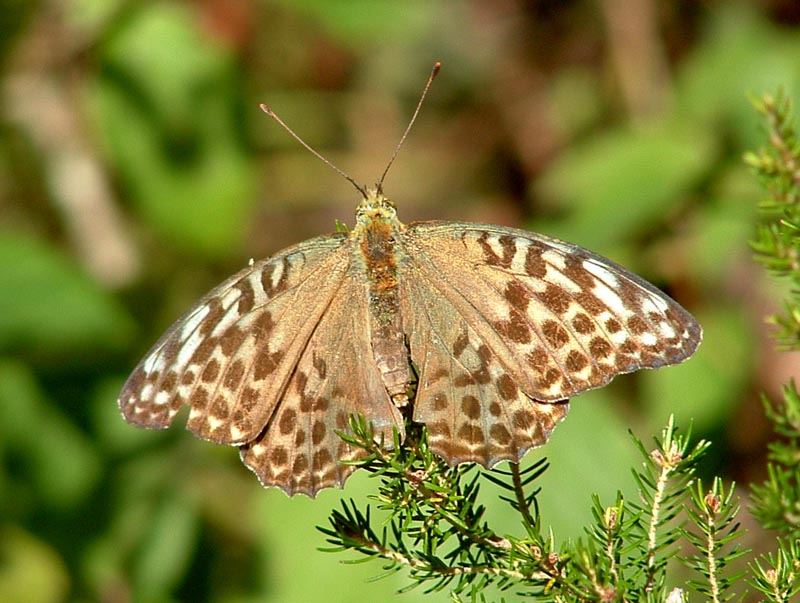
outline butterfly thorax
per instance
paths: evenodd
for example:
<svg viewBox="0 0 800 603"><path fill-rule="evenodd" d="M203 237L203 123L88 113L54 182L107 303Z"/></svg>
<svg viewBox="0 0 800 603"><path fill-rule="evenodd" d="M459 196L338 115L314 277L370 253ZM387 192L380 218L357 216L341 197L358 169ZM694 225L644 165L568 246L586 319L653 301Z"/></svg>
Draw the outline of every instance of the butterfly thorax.
<svg viewBox="0 0 800 603"><path fill-rule="evenodd" d="M350 236L354 243L353 251L356 256L356 264L364 270L369 287L370 299L376 310L381 310L376 317L382 325L390 323L399 306L397 295L398 256L402 252L397 243L398 235L407 228L397 219L394 203L376 190L368 189L367 194L358 207L356 212L357 222Z"/></svg>
<svg viewBox="0 0 800 603"><path fill-rule="evenodd" d="M369 301L372 350L384 383L395 404L402 406L408 403L407 392L411 377L400 309L398 279L398 266L403 260L402 249L398 244L398 238L406 228L397 218L394 203L377 190L370 189L356 210L357 222L350 236L353 243L354 267L363 276Z"/></svg>

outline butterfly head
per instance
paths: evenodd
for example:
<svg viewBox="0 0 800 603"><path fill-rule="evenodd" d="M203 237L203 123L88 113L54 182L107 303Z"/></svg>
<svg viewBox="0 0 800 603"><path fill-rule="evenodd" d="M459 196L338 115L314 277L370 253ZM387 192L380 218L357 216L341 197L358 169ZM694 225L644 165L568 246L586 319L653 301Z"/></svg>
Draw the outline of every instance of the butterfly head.
<svg viewBox="0 0 800 603"><path fill-rule="evenodd" d="M364 197L356 209L356 228L360 227L363 228L370 224L378 222L385 223L397 224L396 208L394 202L388 198L377 188L367 188L364 193Z"/></svg>

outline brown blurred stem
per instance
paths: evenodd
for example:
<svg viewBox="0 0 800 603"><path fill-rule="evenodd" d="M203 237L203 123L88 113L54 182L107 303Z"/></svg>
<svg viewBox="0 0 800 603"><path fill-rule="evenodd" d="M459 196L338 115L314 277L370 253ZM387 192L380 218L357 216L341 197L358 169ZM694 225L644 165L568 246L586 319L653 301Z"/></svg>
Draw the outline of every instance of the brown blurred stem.
<svg viewBox="0 0 800 603"><path fill-rule="evenodd" d="M606 27L611 62L617 78L623 101L632 120L637 121L650 115L664 111L670 105L670 86L667 62L663 49L657 19L657 10L653 0L600 0L599 4Z"/></svg>

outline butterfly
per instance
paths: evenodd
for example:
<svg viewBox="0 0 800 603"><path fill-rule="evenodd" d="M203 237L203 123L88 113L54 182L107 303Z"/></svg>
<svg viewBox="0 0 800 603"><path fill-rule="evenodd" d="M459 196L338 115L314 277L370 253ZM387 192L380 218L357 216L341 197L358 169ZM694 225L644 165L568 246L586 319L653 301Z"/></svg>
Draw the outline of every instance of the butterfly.
<svg viewBox="0 0 800 603"><path fill-rule="evenodd" d="M118 401L125 420L145 428L167 428L183 405L189 407L187 428L202 439L239 447L242 460L265 485L312 496L325 487L342 486L354 467L341 463L365 454L342 439L337 432L348 432L350 415L359 413L390 443L394 429L404 438L404 414L427 427L430 448L451 465L474 462L489 468L504 460L519 461L528 449L544 444L568 410L570 397L605 384L620 374L679 363L693 355L702 339L702 328L686 310L651 284L618 265L583 248L544 235L501 226L460 222L399 222L394 204L378 186L362 189L353 229L307 240L250 265L212 290L170 327L137 366L125 384Z"/></svg>

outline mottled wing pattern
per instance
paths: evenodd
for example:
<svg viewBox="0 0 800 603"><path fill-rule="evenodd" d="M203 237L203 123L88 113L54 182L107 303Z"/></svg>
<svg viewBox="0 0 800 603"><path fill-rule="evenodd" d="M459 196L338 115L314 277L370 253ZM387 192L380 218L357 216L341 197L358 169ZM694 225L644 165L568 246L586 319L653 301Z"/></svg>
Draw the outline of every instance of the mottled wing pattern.
<svg viewBox="0 0 800 603"><path fill-rule="evenodd" d="M653 286L614 263L573 245L525 231L488 225L447 222L411 223L401 244L409 259L402 268L401 289L405 315L414 317L406 329L410 342L411 356L420 373L414 418L428 424L432 447L451 463L472 459L488 466L503 458L517 459L528 447L543 443L567 409L565 401L580 392L604 385L618 374L677 363L691 356L701 340L701 328L685 310Z"/></svg>
<svg viewBox="0 0 800 603"><path fill-rule="evenodd" d="M367 239L386 231L386 223L362 223L358 236L341 234L313 239L250 266L212 291L171 327L136 368L121 392L119 405L127 421L149 428L166 428L184 404L190 408L187 427L197 435L214 442L240 446L242 459L264 484L313 495L324 487L343 484L352 468L339 462L365 454L344 443L335 432L346 430L350 414L361 413L388 440L393 428L404 429L401 415L387 391L387 368L404 364L405 358L386 357L386 333L372 333L375 324L401 324L418 378L412 418L427 425L432 449L452 464L474 461L489 467L504 459L516 461L531 447L543 444L568 411L568 399L585 390L602 386L618 374L676 363L690 357L702 339L701 328L685 310L651 285L617 265L576 246L525 231L470 223L419 223L397 228L379 249ZM390 293L395 285L400 315L384 315L393 307ZM365 210L380 212L386 208L370 197Z"/></svg>
<svg viewBox="0 0 800 603"><path fill-rule="evenodd" d="M383 434L387 444L391 444L393 426L403 435L403 420L389 396L372 352L369 325L370 310L365 292L366 285L358 274L351 274L331 301L301 356L279 407L263 433L241 449L242 459L258 476L264 486L277 485L290 495L300 491L311 496L323 488L342 484L354 468L340 462L364 456L365 450L351 447L340 438L336 431L348 431L349 416L358 413L374 425L376 434Z"/></svg>
<svg viewBox="0 0 800 603"><path fill-rule="evenodd" d="M183 405L191 407L187 427L198 436L219 443L235 445L247 442L258 436L273 413L319 320L342 285L350 259L345 235L315 238L293 247L272 258L254 263L213 290L172 326L143 359L126 382L119 399L120 410L129 422L148 428L166 428Z"/></svg>
<svg viewBox="0 0 800 603"><path fill-rule="evenodd" d="M516 384L506 367L507 361L479 335L473 322L476 315L458 308L450 300L447 282L430 281L421 269L419 279L401 278L401 296L404 316L412 317L406 327L413 361L418 371L417 393L414 401L413 420L427 425L431 449L452 464L472 461L490 467L502 460L518 461L527 449L544 444L557 423L563 419L568 409L568 402L542 403L534 401Z"/></svg>

